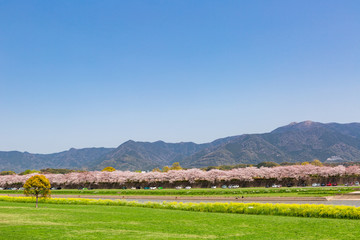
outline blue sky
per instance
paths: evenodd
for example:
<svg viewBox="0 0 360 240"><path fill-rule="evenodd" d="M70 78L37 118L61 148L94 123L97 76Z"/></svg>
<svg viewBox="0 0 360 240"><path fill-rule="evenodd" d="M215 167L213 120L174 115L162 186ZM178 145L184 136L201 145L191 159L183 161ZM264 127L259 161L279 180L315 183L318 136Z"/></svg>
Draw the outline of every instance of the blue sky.
<svg viewBox="0 0 360 240"><path fill-rule="evenodd" d="M163 140L169 142L192 141L199 143L212 141L217 138L246 133L263 133L294 121L312 120L322 122L360 122L360 1L299 1L278 0L250 1L72 1L0 1L0 151L16 150L40 153L58 152L74 147L115 147L128 140L149 141Z"/></svg>

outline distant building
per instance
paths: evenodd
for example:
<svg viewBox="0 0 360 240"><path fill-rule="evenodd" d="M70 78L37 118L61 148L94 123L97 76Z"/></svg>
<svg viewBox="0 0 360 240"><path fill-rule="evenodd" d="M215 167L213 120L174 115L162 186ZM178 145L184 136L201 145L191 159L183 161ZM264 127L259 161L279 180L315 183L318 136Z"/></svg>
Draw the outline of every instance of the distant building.
<svg viewBox="0 0 360 240"><path fill-rule="evenodd" d="M332 156L328 158L327 158L325 162L330 163L342 162L346 162L345 160L338 156Z"/></svg>

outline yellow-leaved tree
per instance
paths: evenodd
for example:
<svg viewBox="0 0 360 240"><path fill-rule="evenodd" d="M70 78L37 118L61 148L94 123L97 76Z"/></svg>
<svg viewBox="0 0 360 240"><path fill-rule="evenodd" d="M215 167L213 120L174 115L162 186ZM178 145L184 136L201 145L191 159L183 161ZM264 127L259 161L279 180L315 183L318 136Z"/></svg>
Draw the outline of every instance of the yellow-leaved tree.
<svg viewBox="0 0 360 240"><path fill-rule="evenodd" d="M167 172L171 169L167 166L165 166L162 168L162 172Z"/></svg>
<svg viewBox="0 0 360 240"><path fill-rule="evenodd" d="M171 167L170 170L181 170L184 168L181 167L179 162L174 162Z"/></svg>
<svg viewBox="0 0 360 240"><path fill-rule="evenodd" d="M38 199L39 197L46 198L50 197L51 192L50 190L51 186L49 180L43 175L34 175L27 180L23 187L24 187L24 194L27 196L32 196L36 197L36 208L38 208Z"/></svg>
<svg viewBox="0 0 360 240"><path fill-rule="evenodd" d="M105 167L102 171L112 172L116 170L115 168L111 167Z"/></svg>
<svg viewBox="0 0 360 240"><path fill-rule="evenodd" d="M319 167L323 166L322 162L320 161L321 160L315 159L311 162L309 163L315 166L321 166Z"/></svg>

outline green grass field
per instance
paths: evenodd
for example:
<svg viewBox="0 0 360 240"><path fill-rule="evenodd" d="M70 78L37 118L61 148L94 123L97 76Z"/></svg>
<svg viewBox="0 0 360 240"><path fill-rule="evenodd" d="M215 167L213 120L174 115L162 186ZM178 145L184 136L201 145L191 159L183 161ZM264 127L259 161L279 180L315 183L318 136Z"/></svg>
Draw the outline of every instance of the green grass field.
<svg viewBox="0 0 360 240"><path fill-rule="evenodd" d="M54 190L53 189L52 194L61 194L92 195L147 195L170 196L213 196L232 197L236 196L259 197L269 197L273 196L292 197L314 197L331 196L348 193L360 188L358 187L321 187L289 188L283 187L285 188L249 188L227 189L223 189L219 188L215 189L207 188L181 189L179 190L175 189L147 190L141 189L137 190L125 189L127 190L119 189L105 189L83 190L72 189ZM17 194L22 193L22 191L4 190L0 190L0 194Z"/></svg>
<svg viewBox="0 0 360 240"><path fill-rule="evenodd" d="M39 209L35 209L33 203L22 203L0 202L0 239L276 239L335 239L357 239L360 234L360 220L354 220L309 218L273 216L266 216L219 213L191 212L175 210L140 208L136 207L67 205L41 204Z"/></svg>

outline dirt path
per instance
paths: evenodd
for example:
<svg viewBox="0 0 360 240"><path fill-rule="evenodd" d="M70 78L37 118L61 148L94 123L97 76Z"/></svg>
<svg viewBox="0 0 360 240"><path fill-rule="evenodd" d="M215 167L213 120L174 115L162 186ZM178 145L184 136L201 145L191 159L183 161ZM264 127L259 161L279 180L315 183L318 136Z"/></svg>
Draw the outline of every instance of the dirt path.
<svg viewBox="0 0 360 240"><path fill-rule="evenodd" d="M207 197L200 197L178 196L161 196L139 195L70 195L66 194L61 195L54 194L50 195L54 198L85 198L108 199L135 199L152 200L150 199L159 200L200 200L217 201L215 200L224 201L240 201L238 202L245 201L327 201L329 197L239 197L213 197L215 196ZM25 196L22 194L0 194L0 196L11 196L16 197Z"/></svg>

